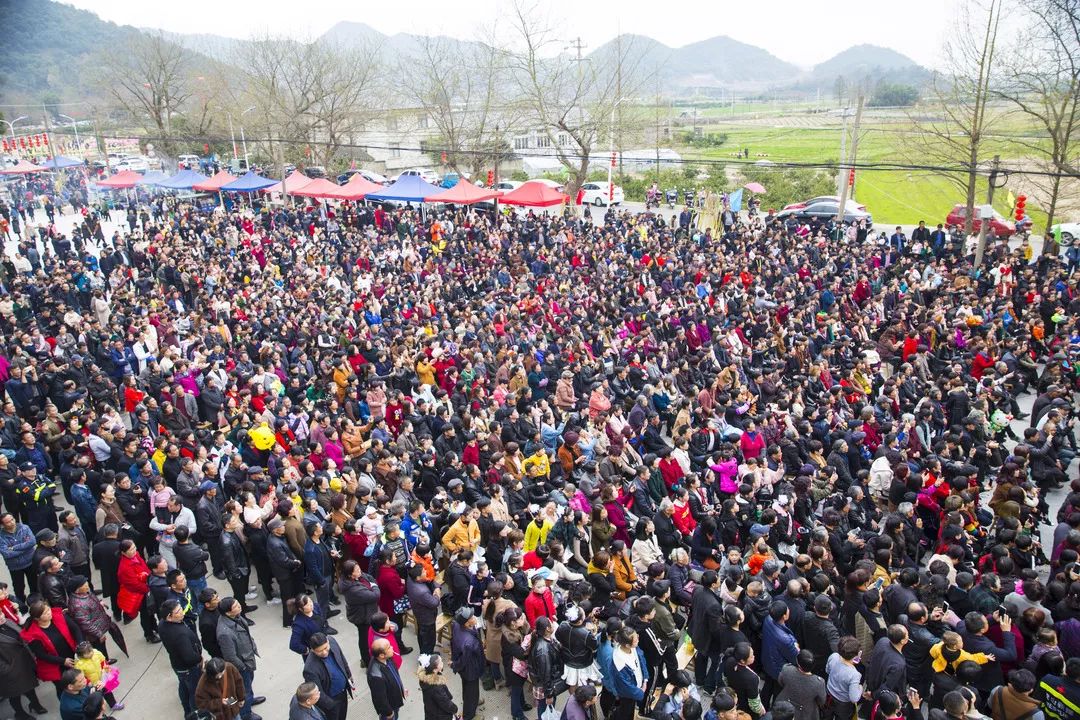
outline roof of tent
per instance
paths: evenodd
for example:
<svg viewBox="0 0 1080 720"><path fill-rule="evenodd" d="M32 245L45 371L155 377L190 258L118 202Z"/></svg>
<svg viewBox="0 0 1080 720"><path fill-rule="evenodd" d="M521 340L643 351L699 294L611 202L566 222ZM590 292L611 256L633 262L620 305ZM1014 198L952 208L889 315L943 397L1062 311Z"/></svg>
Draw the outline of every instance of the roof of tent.
<svg viewBox="0 0 1080 720"><path fill-rule="evenodd" d="M142 180L143 176L137 172L130 170L125 170L97 182L97 186L112 189L125 189L134 187Z"/></svg>
<svg viewBox="0 0 1080 720"><path fill-rule="evenodd" d="M556 190L543 182L535 181L528 181L517 188L501 196L499 201L505 204L536 207L547 207L561 204L568 201L568 196Z"/></svg>
<svg viewBox="0 0 1080 720"><path fill-rule="evenodd" d="M243 176L227 184L221 186L219 189L223 191L234 192L253 192L266 189L275 184L273 180L268 179L258 175L251 170Z"/></svg>
<svg viewBox="0 0 1080 720"><path fill-rule="evenodd" d="M206 176L193 170L185 169L170 177L157 183L159 187L178 190L183 189L191 189L194 185L202 183L208 180Z"/></svg>
<svg viewBox="0 0 1080 720"><path fill-rule="evenodd" d="M84 162L78 159L64 156L57 156L54 158L50 158L41 165L47 169L61 169L79 166L84 166Z"/></svg>
<svg viewBox="0 0 1080 720"><path fill-rule="evenodd" d="M210 191L215 192L220 190L225 185L233 182L238 179L226 171L222 170L203 182L199 182L192 186L192 189L198 191Z"/></svg>
<svg viewBox="0 0 1080 720"><path fill-rule="evenodd" d="M303 188L312 182L312 179L295 169L291 174L286 177L284 181L284 189L291 194L296 192ZM276 182L264 189L268 192L273 193L279 193L283 191L282 182Z"/></svg>
<svg viewBox="0 0 1080 720"><path fill-rule="evenodd" d="M42 166L36 165L22 158L16 165L0 169L0 174L9 175L14 175L38 172L48 169Z"/></svg>
<svg viewBox="0 0 1080 720"><path fill-rule="evenodd" d="M422 202L428 197L439 193L443 190L425 181L418 175L407 175L400 178L394 183L378 192L368 194L365 199L372 200L381 200L405 202Z"/></svg>
<svg viewBox="0 0 1080 720"><path fill-rule="evenodd" d="M365 178L362 175L356 174L345 185L340 186L336 192L328 196L336 199L357 201L372 193L376 193L382 191L384 187Z"/></svg>
<svg viewBox="0 0 1080 720"><path fill-rule="evenodd" d="M427 202L434 202L465 205L494 199L501 196L502 192L492 189L480 188L464 179L460 179L452 188L425 198Z"/></svg>
<svg viewBox="0 0 1080 720"><path fill-rule="evenodd" d="M332 181L324 178L319 178L305 184L297 190L291 192L296 195L304 197L321 198L333 198L337 196L335 194L343 188Z"/></svg>
<svg viewBox="0 0 1080 720"><path fill-rule="evenodd" d="M164 172L156 171L150 171L145 174L136 184L141 186L146 185L157 185L161 182L167 180L168 176Z"/></svg>

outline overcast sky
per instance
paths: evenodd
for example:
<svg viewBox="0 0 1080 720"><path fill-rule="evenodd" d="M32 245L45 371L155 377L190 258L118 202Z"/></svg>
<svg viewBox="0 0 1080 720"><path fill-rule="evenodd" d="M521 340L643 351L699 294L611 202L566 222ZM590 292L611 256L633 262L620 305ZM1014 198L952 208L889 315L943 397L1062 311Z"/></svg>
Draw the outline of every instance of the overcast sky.
<svg viewBox="0 0 1080 720"><path fill-rule="evenodd" d="M673 2L630 0L591 2L576 0L542 0L568 39L580 36L591 50L622 32L645 34L674 48L721 34L762 47L784 60L803 66L814 65L855 44L868 43L894 48L925 66L936 66L957 0L907 0L893 3L880 0L740 0ZM501 23L508 24L506 0L408 0L404 2L360 2L345 0L313 0L276 3L263 0L186 0L179 2L136 0L63 0L114 22L184 33L210 33L243 39L260 32L316 37L340 21L363 22L384 33L444 34L463 39L475 39L479 22L489 26L503 12Z"/></svg>

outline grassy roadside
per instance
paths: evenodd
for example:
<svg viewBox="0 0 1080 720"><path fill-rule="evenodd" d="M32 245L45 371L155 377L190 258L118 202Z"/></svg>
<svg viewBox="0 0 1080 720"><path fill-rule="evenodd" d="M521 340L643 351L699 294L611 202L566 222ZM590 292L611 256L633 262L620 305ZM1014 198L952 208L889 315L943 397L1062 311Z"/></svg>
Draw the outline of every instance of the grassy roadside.
<svg viewBox="0 0 1080 720"><path fill-rule="evenodd" d="M961 188L947 178L931 172L900 170L862 170L857 173L855 193L857 199L868 207L877 221L900 224L912 224L924 219L931 226L943 221L951 208L964 200ZM726 134L726 142L720 147L704 149L680 149L684 157L724 161L747 148L751 161L766 159L776 162L836 162L840 154L840 127L754 126L725 125L707 127L705 132ZM860 136L857 161L866 163L883 162L912 164L917 152L911 149L926 137L916 135L913 127L904 122L866 126ZM1005 158L1027 155L1021 140L1005 137L995 137L988 141L987 154L999 153ZM997 190L994 206L1002 215L1010 215L1007 199L1009 190L1008 186ZM1030 201L1027 210L1038 228L1042 228L1047 216ZM979 200L985 197L986 188L984 181L978 193ZM1011 127L1009 134L1018 134Z"/></svg>

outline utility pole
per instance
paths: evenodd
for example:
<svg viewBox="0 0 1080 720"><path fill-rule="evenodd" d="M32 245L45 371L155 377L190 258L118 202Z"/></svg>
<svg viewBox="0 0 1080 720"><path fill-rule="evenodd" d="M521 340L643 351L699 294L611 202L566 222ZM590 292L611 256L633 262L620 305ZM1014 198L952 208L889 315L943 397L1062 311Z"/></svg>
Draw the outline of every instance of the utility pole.
<svg viewBox="0 0 1080 720"><path fill-rule="evenodd" d="M584 59L582 53L583 49L587 47L582 40L580 35L571 41L570 48L574 49L576 53L576 59L573 61L576 62L578 78L578 92L580 93L583 80L583 65ZM579 126L583 125L583 110L579 97L578 107L579 113Z"/></svg>
<svg viewBox="0 0 1080 720"><path fill-rule="evenodd" d="M238 159L237 147L236 143L232 117L231 113L227 113L229 122L230 135L233 157L234 161Z"/></svg>
<svg viewBox="0 0 1080 720"><path fill-rule="evenodd" d="M841 195L843 186L846 180L844 176L844 164L847 154L848 119L850 116L851 107L845 107L842 111L842 116L843 122L840 149L839 162L836 181L837 195Z"/></svg>
<svg viewBox="0 0 1080 720"><path fill-rule="evenodd" d="M495 129L495 137L494 160L494 173L493 175L495 183L499 183L499 163L501 152L501 141L500 126L498 122L496 122Z"/></svg>
<svg viewBox="0 0 1080 720"><path fill-rule="evenodd" d="M980 213L980 225L978 241L976 250L974 267L976 271L981 268L986 248L986 240L988 228L990 224L990 218L986 217L981 217L982 213ZM992 205L998 176L1000 168L1000 155L995 155L992 162L992 167L989 178L986 205L991 208L991 217L992 215Z"/></svg>
<svg viewBox="0 0 1080 720"><path fill-rule="evenodd" d="M850 161L851 171L849 171L849 182L848 186L850 198L854 199L855 195L855 189L858 178L857 175L853 176L851 174L857 164L857 155L860 138L859 130L861 117L861 113L863 106L863 97L861 94L859 98L859 103L851 139L852 147L850 155Z"/></svg>
<svg viewBox="0 0 1080 720"><path fill-rule="evenodd" d="M43 103L43 109L44 127L47 141L50 134L49 114L46 106ZM48 144L48 149L51 153L55 161L55 151L53 151L51 141Z"/></svg>
<svg viewBox="0 0 1080 720"><path fill-rule="evenodd" d="M108 175L112 175L111 165L104 138L101 136L99 128L97 106L92 107L94 127L95 145L99 140L101 144L101 151L104 153L106 169Z"/></svg>
<svg viewBox="0 0 1080 720"><path fill-rule="evenodd" d="M845 163L844 151L843 147L846 140L846 111L845 114L845 131L842 140L841 161L839 174L840 180L839 204L837 218L838 223L842 224L846 209L846 204L849 194L849 182L853 168L853 162ZM853 134L857 137L864 101L864 97L861 93L858 99ZM853 155L855 150L857 141L853 137L852 148Z"/></svg>

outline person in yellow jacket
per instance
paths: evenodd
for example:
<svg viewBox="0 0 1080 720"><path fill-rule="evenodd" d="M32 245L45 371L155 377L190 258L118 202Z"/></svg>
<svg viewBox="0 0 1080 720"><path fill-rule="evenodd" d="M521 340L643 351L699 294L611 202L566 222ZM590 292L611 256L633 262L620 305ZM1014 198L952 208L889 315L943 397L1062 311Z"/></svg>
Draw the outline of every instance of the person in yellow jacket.
<svg viewBox="0 0 1080 720"><path fill-rule="evenodd" d="M431 386L435 386L435 367L426 356L422 356L417 360L415 369L417 374L419 383Z"/></svg>
<svg viewBox="0 0 1080 720"><path fill-rule="evenodd" d="M445 549L452 555L464 550L476 551L479 546L481 537L479 528L475 518L475 510L467 510L449 527L443 537L442 542Z"/></svg>
<svg viewBox="0 0 1080 720"><path fill-rule="evenodd" d="M996 659L994 655L990 654L966 652L963 648L963 637L956 632L948 631L942 634L942 641L932 646L929 653L932 660L933 670L938 673L945 672L948 667L952 673L964 661L973 661L982 666Z"/></svg>
<svg viewBox="0 0 1080 720"><path fill-rule="evenodd" d="M640 584L625 544L622 540L614 540L611 544L611 569L616 591L612 594L621 600L627 598L631 592L640 588Z"/></svg>
<svg viewBox="0 0 1080 720"><path fill-rule="evenodd" d="M550 480L550 472L551 468L550 461L545 451L544 447L541 445L535 449L533 453L524 460L522 468L527 477L537 482L541 481L546 482Z"/></svg>
<svg viewBox="0 0 1080 720"><path fill-rule="evenodd" d="M544 544L550 531L553 526L552 522L543 515L537 514L535 518L526 526L523 549L525 553L534 551L539 545Z"/></svg>

